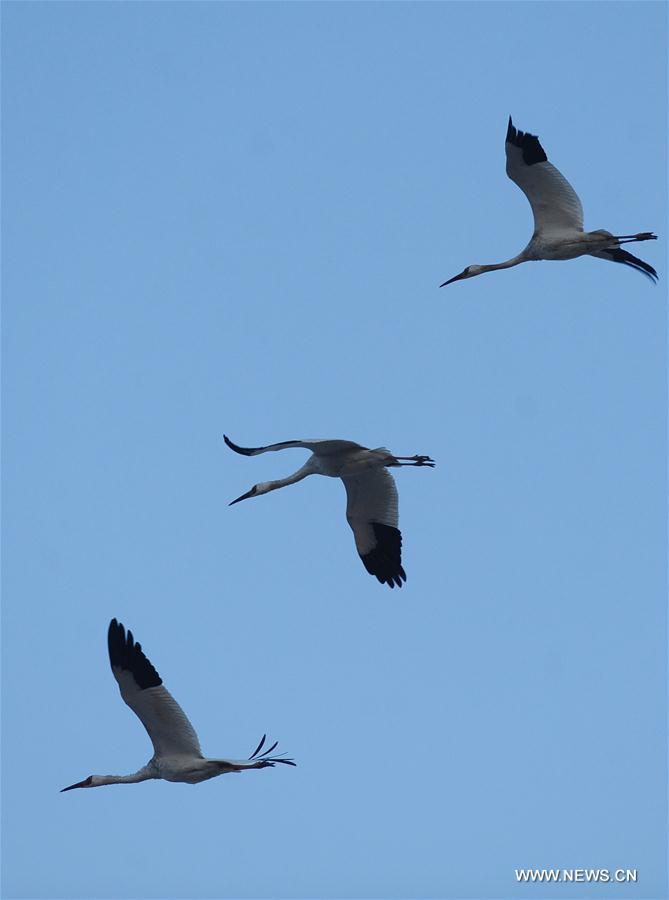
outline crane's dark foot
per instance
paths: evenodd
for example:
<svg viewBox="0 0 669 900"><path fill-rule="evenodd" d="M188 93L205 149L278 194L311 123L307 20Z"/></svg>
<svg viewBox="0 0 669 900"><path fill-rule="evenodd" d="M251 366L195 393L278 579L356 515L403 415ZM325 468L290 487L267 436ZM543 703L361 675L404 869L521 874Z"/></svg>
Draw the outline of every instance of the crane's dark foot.
<svg viewBox="0 0 669 900"><path fill-rule="evenodd" d="M632 241L637 241L656 240L658 236L653 233L649 232L635 234L634 235L622 236Z"/></svg>
<svg viewBox="0 0 669 900"><path fill-rule="evenodd" d="M400 465L419 466L425 466L434 467L436 462L426 455L414 455L408 457L398 456L394 457L396 464Z"/></svg>
<svg viewBox="0 0 669 900"><path fill-rule="evenodd" d="M428 456L424 455L416 455L411 458L416 461L413 464L417 466L423 466L434 467L436 462Z"/></svg>

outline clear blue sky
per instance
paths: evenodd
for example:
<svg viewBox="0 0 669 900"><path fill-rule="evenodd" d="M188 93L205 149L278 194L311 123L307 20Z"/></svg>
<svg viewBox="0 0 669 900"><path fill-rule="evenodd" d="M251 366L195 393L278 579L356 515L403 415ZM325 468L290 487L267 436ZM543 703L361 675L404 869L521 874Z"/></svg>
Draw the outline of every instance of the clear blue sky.
<svg viewBox="0 0 669 900"><path fill-rule="evenodd" d="M266 4L4 3L4 896L8 898L524 898L666 898L666 861L666 5L659 3L278 3ZM244 460L224 447L222 433L247 446L295 438L334 437L437 458L437 469L397 473L407 585L391 592L366 574L354 551L340 483L322 477L229 509L227 503L259 481L285 476L304 461L299 450ZM106 656L106 628L112 615L131 627L214 756L246 756L264 731L300 764L188 786L157 782L59 794L59 789L90 774L132 772L150 758L150 741L119 697ZM631 270L595 259L531 264L437 289L468 264L500 261L520 251L531 234L530 206L504 173L504 137L510 112L519 128L533 132L582 196L587 226L623 233L655 229L661 240L637 249L661 273L658 288ZM637 885L527 887L515 883L515 867L637 867Z"/></svg>

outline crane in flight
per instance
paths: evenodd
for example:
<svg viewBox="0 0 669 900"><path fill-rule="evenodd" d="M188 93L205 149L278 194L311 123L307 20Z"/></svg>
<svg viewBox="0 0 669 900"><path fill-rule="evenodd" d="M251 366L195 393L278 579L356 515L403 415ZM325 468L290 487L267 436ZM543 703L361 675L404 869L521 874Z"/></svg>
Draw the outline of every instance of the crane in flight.
<svg viewBox="0 0 669 900"><path fill-rule="evenodd" d="M133 633L113 618L108 629L108 647L111 666L123 699L142 722L153 744L155 754L147 764L136 772L128 775L92 775L82 781L64 788L61 792L79 788L87 788L120 783L135 783L155 779L194 784L225 773L270 767L278 763L294 766L293 760L271 755L277 743L262 752L266 738L264 734L253 754L246 760L211 759L203 757L197 735L182 709L163 685L161 678L142 650L140 643L134 641Z"/></svg>
<svg viewBox="0 0 669 900"><path fill-rule="evenodd" d="M261 495L297 482L312 474L342 478L347 496L346 518L353 532L357 550L367 571L383 584L401 587L407 576L401 564L401 534L398 528L398 494L394 479L386 468L403 466L434 467L435 462L428 456L397 457L384 448L369 449L351 441L322 439L286 441L256 448L242 448L223 435L227 446L237 453L248 456L291 448L302 448L310 450L312 454L301 468L286 478L257 484L229 505Z"/></svg>
<svg viewBox="0 0 669 900"><path fill-rule="evenodd" d="M534 218L534 232L528 245L516 256L504 262L487 265L470 265L459 274L443 283L440 287L487 272L512 267L530 260L563 260L589 255L627 265L643 273L654 283L657 279L657 272L651 265L620 248L621 244L658 239L655 234L647 232L630 235L615 236L603 229L584 233L582 206L579 197L564 176L549 162L537 136L515 129L510 116L505 145L507 175L525 194L531 206Z"/></svg>

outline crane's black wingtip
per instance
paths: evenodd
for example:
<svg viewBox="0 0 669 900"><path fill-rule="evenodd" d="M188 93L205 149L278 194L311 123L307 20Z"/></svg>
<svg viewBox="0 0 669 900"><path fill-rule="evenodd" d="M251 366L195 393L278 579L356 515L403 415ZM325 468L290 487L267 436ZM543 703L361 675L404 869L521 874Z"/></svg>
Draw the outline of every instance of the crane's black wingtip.
<svg viewBox="0 0 669 900"><path fill-rule="evenodd" d="M598 255L606 259L629 266L647 277L653 284L657 283L659 277L656 270L649 264L630 253L620 248L610 248L599 253Z"/></svg>
<svg viewBox="0 0 669 900"><path fill-rule="evenodd" d="M516 129L513 125L510 116L509 121L505 142L521 150L523 162L528 166L547 161L547 156L539 140L538 136Z"/></svg>
<svg viewBox="0 0 669 900"><path fill-rule="evenodd" d="M224 441L229 448L236 452L241 453L245 452L244 448L242 448L237 445L224 433Z"/></svg>
<svg viewBox="0 0 669 900"><path fill-rule="evenodd" d="M108 630L108 645L110 649L110 656L112 651L112 646L117 647L125 643L126 639L125 628L114 616L110 622Z"/></svg>
<svg viewBox="0 0 669 900"><path fill-rule="evenodd" d="M511 115L509 115L507 130L506 138L506 142L513 143L513 138L516 134L516 130L513 125Z"/></svg>
<svg viewBox="0 0 669 900"><path fill-rule="evenodd" d="M135 642L132 632L114 618L110 623L108 634L108 649L110 664L113 669L130 672L140 690L162 685L162 679L152 664L145 655L139 642Z"/></svg>
<svg viewBox="0 0 669 900"><path fill-rule="evenodd" d="M361 555L361 559L368 573L375 576L380 583L387 584L390 588L401 587L406 578L405 572L401 564L401 548L402 540L400 531L395 527L372 521L371 525L373 530L376 543L366 554Z"/></svg>
<svg viewBox="0 0 669 900"><path fill-rule="evenodd" d="M395 575L389 576L384 579L377 576L378 580L382 583L386 583L388 587L392 589L396 586L400 589L407 580L406 573L401 565Z"/></svg>
<svg viewBox="0 0 669 900"><path fill-rule="evenodd" d="M245 448L235 444L233 441L231 441L227 435L224 435L224 440L227 446L235 452L242 455L249 456L254 454L259 449L264 449L262 448Z"/></svg>

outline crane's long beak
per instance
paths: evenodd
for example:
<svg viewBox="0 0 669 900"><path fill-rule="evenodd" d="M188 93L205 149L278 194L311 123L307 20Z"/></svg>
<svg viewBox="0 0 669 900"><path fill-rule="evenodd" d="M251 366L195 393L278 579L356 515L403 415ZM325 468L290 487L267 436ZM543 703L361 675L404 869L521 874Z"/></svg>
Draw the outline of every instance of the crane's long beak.
<svg viewBox="0 0 669 900"><path fill-rule="evenodd" d="M440 287L442 287L450 284L465 277L465 271L457 275L445 282L440 285Z"/></svg>
<svg viewBox="0 0 669 900"><path fill-rule="evenodd" d="M244 494L229 503L229 505L233 505L245 499L249 498L255 494L256 489L255 487L250 490Z"/></svg>
<svg viewBox="0 0 669 900"><path fill-rule="evenodd" d="M85 779L84 781L74 784L62 789L60 792L63 792L71 790L76 788L80 788L85 786L85 782L89 779Z"/></svg>

